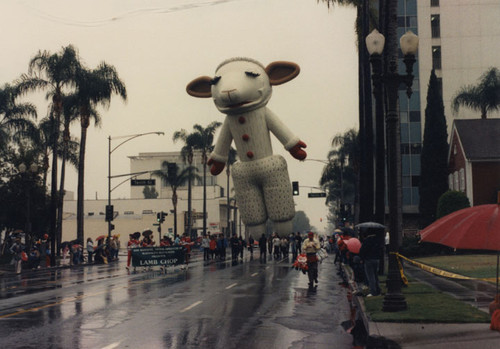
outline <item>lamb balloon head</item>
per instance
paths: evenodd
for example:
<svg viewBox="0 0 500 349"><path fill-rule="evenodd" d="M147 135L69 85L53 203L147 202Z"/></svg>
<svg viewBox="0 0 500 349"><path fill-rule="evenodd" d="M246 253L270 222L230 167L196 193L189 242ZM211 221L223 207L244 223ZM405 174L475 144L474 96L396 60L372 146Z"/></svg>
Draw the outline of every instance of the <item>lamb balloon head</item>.
<svg viewBox="0 0 500 349"><path fill-rule="evenodd" d="M300 68L296 63L280 61L274 62L265 67L260 63L252 59L246 58L232 58L221 63L216 70L215 76L212 78L205 76L196 79L189 83L186 90L191 95L195 97L206 98L212 97L217 108L221 112L225 114L237 114L249 111L265 106L271 97L272 93L272 86L282 84L291 80L299 74Z"/></svg>

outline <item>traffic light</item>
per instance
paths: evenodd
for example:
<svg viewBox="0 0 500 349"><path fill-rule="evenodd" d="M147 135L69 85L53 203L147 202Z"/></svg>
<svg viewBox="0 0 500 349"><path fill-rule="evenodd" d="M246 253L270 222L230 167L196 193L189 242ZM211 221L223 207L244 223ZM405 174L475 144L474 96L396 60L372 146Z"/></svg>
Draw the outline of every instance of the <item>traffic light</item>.
<svg viewBox="0 0 500 349"><path fill-rule="evenodd" d="M106 205L105 217L105 221L111 222L112 220L113 222L114 210L114 206L112 205Z"/></svg>
<svg viewBox="0 0 500 349"><path fill-rule="evenodd" d="M165 212L162 211L157 213L157 222L162 223L165 221L165 216L169 215Z"/></svg>
<svg viewBox="0 0 500 349"><path fill-rule="evenodd" d="M292 188L293 194L294 196L298 196L299 194L299 182L297 181L293 181L292 184Z"/></svg>

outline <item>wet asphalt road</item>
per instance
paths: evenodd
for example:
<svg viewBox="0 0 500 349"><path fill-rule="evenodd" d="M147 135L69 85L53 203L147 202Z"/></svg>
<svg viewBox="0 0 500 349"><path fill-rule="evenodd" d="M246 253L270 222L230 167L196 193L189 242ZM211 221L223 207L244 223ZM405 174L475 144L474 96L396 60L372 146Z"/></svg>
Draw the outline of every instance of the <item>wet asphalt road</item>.
<svg viewBox="0 0 500 349"><path fill-rule="evenodd" d="M346 289L341 287L332 258L328 258L320 265L319 286L314 291L307 288L307 276L293 269L288 260L269 260L261 262L257 251L252 261L247 253L243 261L203 262L201 255L195 253L191 263L185 271L178 268L165 274L157 270L127 273L124 260L103 266L76 267L52 271L40 270L20 275L0 278L0 348L236 348L240 349L251 348L352 348L352 337L344 331L341 323L349 319L349 308Z"/></svg>

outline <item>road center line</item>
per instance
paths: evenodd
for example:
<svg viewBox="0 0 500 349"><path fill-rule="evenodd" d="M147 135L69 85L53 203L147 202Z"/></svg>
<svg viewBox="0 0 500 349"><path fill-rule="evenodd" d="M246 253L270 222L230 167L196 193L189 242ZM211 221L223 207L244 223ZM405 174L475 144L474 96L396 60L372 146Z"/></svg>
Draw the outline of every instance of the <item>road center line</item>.
<svg viewBox="0 0 500 349"><path fill-rule="evenodd" d="M232 284L226 287L226 289L230 289L236 286L237 285L239 284L237 283L233 283L235 284Z"/></svg>
<svg viewBox="0 0 500 349"><path fill-rule="evenodd" d="M198 301L189 306L181 310L180 313L183 313L197 306L202 303L202 301Z"/></svg>

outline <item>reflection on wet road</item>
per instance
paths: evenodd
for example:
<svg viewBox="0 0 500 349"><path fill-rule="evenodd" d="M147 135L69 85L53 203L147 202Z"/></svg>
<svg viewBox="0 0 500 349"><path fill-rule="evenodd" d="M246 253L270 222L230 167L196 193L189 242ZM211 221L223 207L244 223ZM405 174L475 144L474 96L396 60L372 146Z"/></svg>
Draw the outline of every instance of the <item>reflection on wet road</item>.
<svg viewBox="0 0 500 349"><path fill-rule="evenodd" d="M345 291L339 284L332 258L326 259L320 267L319 286L315 291L307 289L307 277L291 268L290 262L269 260L263 263L258 259L233 262L203 262L199 255L195 255L188 269L171 271L165 274L157 270L127 274L124 262L101 266L75 267L70 269L46 270L0 279L0 346L7 348L132 348L137 347L156 348L331 348L334 342L336 348L351 348L352 337L343 330L341 323L350 317Z"/></svg>

